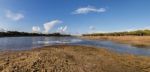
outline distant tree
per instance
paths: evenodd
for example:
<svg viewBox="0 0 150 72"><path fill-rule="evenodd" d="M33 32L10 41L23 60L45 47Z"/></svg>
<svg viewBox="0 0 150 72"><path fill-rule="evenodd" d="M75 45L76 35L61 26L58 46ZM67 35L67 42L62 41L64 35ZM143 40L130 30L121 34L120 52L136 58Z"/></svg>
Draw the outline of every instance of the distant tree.
<svg viewBox="0 0 150 72"><path fill-rule="evenodd" d="M30 33L24 32L12 31L9 31L5 32L0 32L0 37L10 37L14 36L12 37L21 36L70 36L72 35L67 35L63 34L65 35L58 33L47 34L35 33Z"/></svg>

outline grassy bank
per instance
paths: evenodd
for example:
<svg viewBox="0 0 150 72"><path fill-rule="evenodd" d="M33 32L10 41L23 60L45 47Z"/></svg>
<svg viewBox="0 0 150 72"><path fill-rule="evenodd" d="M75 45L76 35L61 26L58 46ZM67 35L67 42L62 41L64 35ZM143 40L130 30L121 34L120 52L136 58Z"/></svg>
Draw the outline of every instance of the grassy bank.
<svg viewBox="0 0 150 72"><path fill-rule="evenodd" d="M7 72L149 72L150 70L150 58L146 57L139 57L131 55L122 55L114 53L111 52L105 49L96 48L81 46L70 46L62 45L60 46L52 46L36 49L31 50L27 51L10 52L1 52L0 55L0 71Z"/></svg>
<svg viewBox="0 0 150 72"><path fill-rule="evenodd" d="M84 37L80 37L82 38L96 40L110 40L121 43L125 43L133 45L133 46L144 47L150 46L150 36L82 36Z"/></svg>
<svg viewBox="0 0 150 72"><path fill-rule="evenodd" d="M83 34L83 36L150 36L150 30L136 30L134 31L128 31L120 32L116 32L102 33L97 33L87 34Z"/></svg>

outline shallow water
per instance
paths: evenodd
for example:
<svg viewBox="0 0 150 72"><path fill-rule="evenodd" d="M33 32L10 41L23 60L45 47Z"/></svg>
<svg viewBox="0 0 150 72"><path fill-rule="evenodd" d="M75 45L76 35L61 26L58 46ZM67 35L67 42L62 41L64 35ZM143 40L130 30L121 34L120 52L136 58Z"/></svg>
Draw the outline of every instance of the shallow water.
<svg viewBox="0 0 150 72"><path fill-rule="evenodd" d="M3 50L26 50L34 48L43 47L41 46L55 45L62 44L75 45L92 46L102 48L106 48L112 50L116 52L123 53L127 53L131 54L140 55L150 56L150 48L144 48L134 47L130 45L125 44L121 44L110 41L96 40L87 40L74 37L2 37L4 38L0 38L0 49Z"/></svg>

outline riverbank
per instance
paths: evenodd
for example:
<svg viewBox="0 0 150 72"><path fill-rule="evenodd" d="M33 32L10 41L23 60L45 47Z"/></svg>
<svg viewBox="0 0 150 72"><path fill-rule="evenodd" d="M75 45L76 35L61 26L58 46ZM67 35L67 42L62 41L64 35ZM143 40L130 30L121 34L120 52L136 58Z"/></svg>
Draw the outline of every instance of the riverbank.
<svg viewBox="0 0 150 72"><path fill-rule="evenodd" d="M150 47L150 36L82 36L81 38L95 40L109 40L121 43L124 43L139 47Z"/></svg>
<svg viewBox="0 0 150 72"><path fill-rule="evenodd" d="M0 55L0 71L3 72L149 72L150 70L150 59L149 57L145 57L129 55L123 55L111 52L108 50L101 48L97 48L82 46L61 45L54 45L56 46L52 46L35 49L31 50L21 51L12 52L14 51L5 52L1 52Z"/></svg>

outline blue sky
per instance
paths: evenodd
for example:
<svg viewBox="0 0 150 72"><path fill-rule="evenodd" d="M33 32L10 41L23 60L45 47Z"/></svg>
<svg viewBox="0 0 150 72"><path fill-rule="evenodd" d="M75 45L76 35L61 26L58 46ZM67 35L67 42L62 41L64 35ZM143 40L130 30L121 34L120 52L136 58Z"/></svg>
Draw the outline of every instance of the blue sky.
<svg viewBox="0 0 150 72"><path fill-rule="evenodd" d="M55 32L63 32L75 34L81 33L100 32L106 32L123 31L130 30L143 29L150 28L150 0L0 0L0 28L8 30L13 30L29 32L46 32L50 33Z"/></svg>

